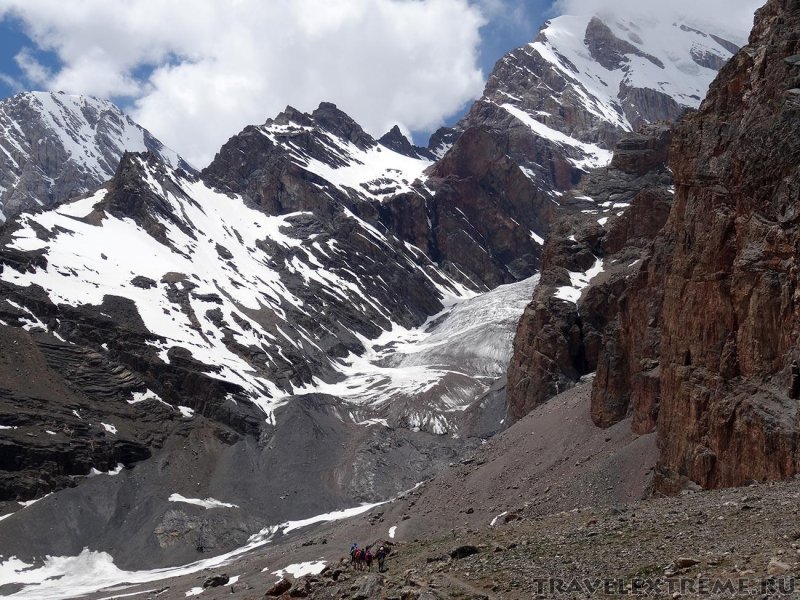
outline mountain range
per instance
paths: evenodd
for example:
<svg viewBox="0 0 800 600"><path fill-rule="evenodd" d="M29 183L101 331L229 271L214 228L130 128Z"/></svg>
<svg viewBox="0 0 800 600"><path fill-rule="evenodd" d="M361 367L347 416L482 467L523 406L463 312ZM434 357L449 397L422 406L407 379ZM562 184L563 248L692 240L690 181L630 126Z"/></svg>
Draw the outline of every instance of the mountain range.
<svg viewBox="0 0 800 600"><path fill-rule="evenodd" d="M798 11L770 0L746 49L689 23L563 16L546 23L534 41L498 60L481 97L455 126L437 131L426 148L414 145L396 128L376 140L337 106L323 102L310 114L292 108L232 136L207 167L197 171L106 101L55 93L24 93L0 105L0 198L7 221L0 231L0 345L7 350L0 359L0 525L3 559L40 567L44 556L80 557L128 571L179 565L273 540L270 526L394 498L477 453L489 438L517 439L528 414L590 415L597 432L619 430L619 451L635 475L620 475L638 494L652 485L665 492L789 476L796 472L790 407L779 389L795 390L790 327L775 353L764 351L770 334L744 326L739 334L697 321L704 311L722 311L724 324L755 322L773 290L788 300L771 322L791 323L791 288L773 262L788 242L796 201L795 68L777 22ZM749 123L760 146L747 150L769 175L773 211L752 226L748 201L766 183L737 184L741 133L726 128L729 121ZM778 446L750 469L743 459L754 439ZM558 395L575 386L592 396L559 412ZM555 436L589 446L602 441L566 425ZM733 269L750 294L734 295L725 275ZM752 389L759 399L731 408L730 389L741 397ZM43 590L9 578L11 594ZM732 230L753 244L767 236L768 245L737 247ZM581 481L593 481L600 471L591 465ZM573 461L565 447L552 460ZM697 238L711 253L697 258ZM625 499L600 493L597 502Z"/></svg>

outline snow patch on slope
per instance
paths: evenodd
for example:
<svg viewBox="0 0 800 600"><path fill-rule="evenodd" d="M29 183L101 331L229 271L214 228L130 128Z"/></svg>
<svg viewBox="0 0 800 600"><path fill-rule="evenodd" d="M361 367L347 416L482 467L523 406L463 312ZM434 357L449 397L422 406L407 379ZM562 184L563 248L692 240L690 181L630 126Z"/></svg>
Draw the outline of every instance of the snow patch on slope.
<svg viewBox="0 0 800 600"><path fill-rule="evenodd" d="M176 346L188 350L194 359L208 366L208 375L240 386L248 397L269 416L295 393L327 392L362 405L381 400L384 404L398 394L425 393L453 374L447 363L403 364L403 356L416 352L408 345L433 336L433 328L408 330L393 321L392 313L370 294L370 282L343 268L334 239L323 245L304 233L294 238L292 221L305 213L271 216L247 206L242 198L214 191L198 180L172 172L169 187L161 187L154 167L138 156L136 160L154 192L164 199L175 220L153 214L165 232L166 241L156 239L134 220L104 213L107 190L50 211L21 217L8 246L19 250L44 252L46 265L23 272L5 268L0 279L18 286L40 285L54 303L74 306L102 304L107 294L132 300L147 329L159 339L146 341L166 364L170 362L169 351ZM301 352L315 349L322 354L315 337L297 323L297 315L314 318L303 298L323 291L354 310L368 309L386 318L383 335L372 341L355 331L349 332L368 349L362 357L354 353L344 359L327 357L335 377L280 387L269 377L270 365L287 363L282 347L289 344ZM421 252L408 244L397 259L426 278L449 311L477 295L432 265L419 260ZM344 208L344 215L355 221L363 237L379 246L388 244L388 236ZM439 407L449 409L473 399L464 393L462 398L442 397ZM129 402L162 401L152 390L134 393ZM287 287L286 273L302 277L303 294ZM291 259L278 265L270 248L281 247ZM247 348L263 362L248 360L238 348ZM515 300L513 319L520 315L524 305ZM424 427L426 418L413 418L411 427ZM377 415L364 415L357 420L369 425ZM83 218L94 211L103 218L89 221ZM149 285L134 284L136 278L152 281ZM498 318L509 320L508 312L498 311ZM254 315L267 313L270 317L257 321ZM193 416L185 408L177 407L185 417ZM472 373L460 372L462 378L471 378ZM183 305L176 298L177 293L186 299ZM437 432L447 428L440 423Z"/></svg>
<svg viewBox="0 0 800 600"><path fill-rule="evenodd" d="M61 600L85 595L120 584L130 585L147 583L194 573L230 564L235 558L267 544L278 535L284 535L295 530L319 523L345 519L361 514L385 503L381 502L332 512L296 521L288 521L279 525L267 527L250 537L246 545L228 553L182 566L142 571L125 571L117 567L112 556L105 552L92 551L85 547L78 556L47 556L38 564L27 563L13 556L0 562L0 586L13 584L22 585L21 589L6 597L45 600Z"/></svg>
<svg viewBox="0 0 800 600"><path fill-rule="evenodd" d="M353 143L335 136L325 130L296 124L283 125L267 124L260 129L275 145L283 147L298 165L346 192L351 190L369 199L381 200L400 193L420 193L411 185L416 181L423 185L426 178L424 171L433 164L430 160L409 157L376 143L365 149L360 148ZM292 141L290 134L302 131L312 132L325 147L328 154L332 157L331 164L312 157Z"/></svg>
<svg viewBox="0 0 800 600"><path fill-rule="evenodd" d="M574 148L578 150L585 156L581 159L570 159L575 166L584 170L588 170L606 166L610 163L613 155L611 151L602 148L595 144L584 143L561 132L545 125L526 112L510 104L504 104L500 106L523 123L539 136L560 145Z"/></svg>
<svg viewBox="0 0 800 600"><path fill-rule="evenodd" d="M219 501L213 498L198 499L185 497L178 493L174 493L169 496L168 501L184 503L195 505L206 509L219 508L238 508L238 505Z"/></svg>
<svg viewBox="0 0 800 600"><path fill-rule="evenodd" d="M558 287L555 293L555 297L569 302L576 303L579 299L583 290L587 287L592 279L603 271L603 260L598 258L593 266L584 272L569 272L569 276L571 281L571 285Z"/></svg>
<svg viewBox="0 0 800 600"><path fill-rule="evenodd" d="M307 575L315 575L321 573L324 569L327 561L321 560L315 561L308 561L289 565L279 570L273 571L273 574L277 576L280 581L287 573L294 578L298 578Z"/></svg>

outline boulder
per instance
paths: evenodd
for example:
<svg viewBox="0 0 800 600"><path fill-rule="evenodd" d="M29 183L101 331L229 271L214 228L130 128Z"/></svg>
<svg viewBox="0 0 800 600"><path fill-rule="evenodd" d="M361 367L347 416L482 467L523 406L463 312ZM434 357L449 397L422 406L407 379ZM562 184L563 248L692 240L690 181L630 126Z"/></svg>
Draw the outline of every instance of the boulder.
<svg viewBox="0 0 800 600"><path fill-rule="evenodd" d="M366 600L378 597L384 582L384 577L375 573L371 573L356 580L357 590L353 596L353 600Z"/></svg>
<svg viewBox="0 0 800 600"><path fill-rule="evenodd" d="M212 576L205 580L203 584L203 588L217 587L226 585L230 579L227 574L221 574Z"/></svg>
<svg viewBox="0 0 800 600"><path fill-rule="evenodd" d="M274 584L266 591L265 596L268 597L277 597L289 591L292 587L292 581L286 578L282 578Z"/></svg>
<svg viewBox="0 0 800 600"><path fill-rule="evenodd" d="M453 559L462 559L472 555L476 554L480 551L476 546L470 545L462 545L452 550L448 555Z"/></svg>

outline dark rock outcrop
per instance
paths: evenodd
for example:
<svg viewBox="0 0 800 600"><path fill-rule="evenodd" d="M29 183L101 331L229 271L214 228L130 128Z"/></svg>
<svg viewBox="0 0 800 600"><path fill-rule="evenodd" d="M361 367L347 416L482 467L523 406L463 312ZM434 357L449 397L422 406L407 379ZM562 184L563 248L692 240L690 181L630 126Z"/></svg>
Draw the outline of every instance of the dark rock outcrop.
<svg viewBox="0 0 800 600"><path fill-rule="evenodd" d="M152 449L160 445L172 419L165 410L142 411L140 407L120 401L125 394L141 388L142 382L130 371L108 362L103 356L71 346L46 333L0 326L0 345L5 349L0 358L0 425L4 426L0 447L0 501L14 500L27 501L57 489L74 485L94 469L100 472L113 471L119 464L129 466L151 455ZM11 322L18 314L0 308L0 317ZM117 432L111 433L101 422L113 424Z"/></svg>
<svg viewBox="0 0 800 600"><path fill-rule="evenodd" d="M631 43L616 37L609 27L602 20L595 16L590 21L585 34L584 42L594 60L607 69L612 70L618 69L630 60L627 55L642 57L662 69L664 65L659 59L644 52Z"/></svg>
<svg viewBox="0 0 800 600"><path fill-rule="evenodd" d="M462 559L472 555L476 554L480 551L476 546L472 545L463 545L456 548L449 552L450 558L455 559Z"/></svg>
<svg viewBox="0 0 800 600"><path fill-rule="evenodd" d="M414 145L405 136L396 124L391 130L378 139L379 144L391 149L400 154L414 158L434 160L437 156L429 149Z"/></svg>
<svg viewBox="0 0 800 600"><path fill-rule="evenodd" d="M282 578L265 592L265 597L276 597L280 596L289 591L292 587L292 582L288 579Z"/></svg>
<svg viewBox="0 0 800 600"><path fill-rule="evenodd" d="M215 587L224 586L231 580L227 574L221 574L219 575L214 575L206 579L203 584L203 588Z"/></svg>
<svg viewBox="0 0 800 600"><path fill-rule="evenodd" d="M439 127L431 136L429 140L428 149L435 157L440 158L444 155L460 136L460 131L450 127Z"/></svg>

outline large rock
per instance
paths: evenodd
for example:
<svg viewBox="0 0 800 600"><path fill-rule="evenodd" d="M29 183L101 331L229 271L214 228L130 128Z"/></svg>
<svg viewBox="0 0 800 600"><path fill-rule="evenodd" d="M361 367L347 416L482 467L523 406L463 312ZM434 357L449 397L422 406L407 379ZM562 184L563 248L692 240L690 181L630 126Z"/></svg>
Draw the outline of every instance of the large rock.
<svg viewBox="0 0 800 600"><path fill-rule="evenodd" d="M292 582L288 579L282 578L265 592L265 597L278 597L282 595L290 590L292 586Z"/></svg>
<svg viewBox="0 0 800 600"><path fill-rule="evenodd" d="M384 582L384 578L382 575L375 573L370 573L359 578L354 584L357 588L353 597L356 600L367 600L373 598L379 597Z"/></svg>

